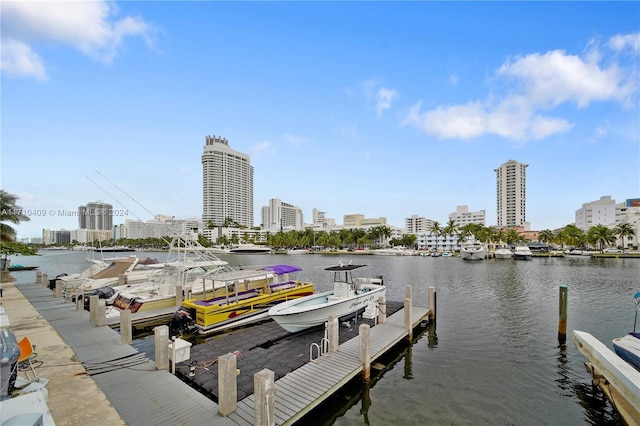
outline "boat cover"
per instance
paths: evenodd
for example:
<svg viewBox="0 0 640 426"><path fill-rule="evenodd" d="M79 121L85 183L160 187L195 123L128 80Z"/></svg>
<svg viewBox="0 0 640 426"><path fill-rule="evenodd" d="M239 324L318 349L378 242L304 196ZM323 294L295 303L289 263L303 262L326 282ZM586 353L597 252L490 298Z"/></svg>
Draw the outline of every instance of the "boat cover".
<svg viewBox="0 0 640 426"><path fill-rule="evenodd" d="M279 275L300 271L302 271L302 269L298 267L288 265L280 264L278 265L267 266L260 268L263 270L272 271Z"/></svg>

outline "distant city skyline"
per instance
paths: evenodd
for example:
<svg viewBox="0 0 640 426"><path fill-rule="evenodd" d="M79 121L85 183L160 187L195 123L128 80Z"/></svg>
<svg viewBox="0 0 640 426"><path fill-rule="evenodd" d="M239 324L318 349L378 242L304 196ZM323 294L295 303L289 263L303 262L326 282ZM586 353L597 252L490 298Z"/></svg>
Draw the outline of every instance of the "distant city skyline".
<svg viewBox="0 0 640 426"><path fill-rule="evenodd" d="M114 224L165 214L182 218L202 218L202 135L223 135L237 151L249 154L254 172L253 224L260 224L261 208L274 198L299 207L309 223L315 208L340 222L345 215L361 214L369 218L386 217L389 224L400 228L414 214L444 223L459 204L473 211L485 210L487 225L497 224L495 167L511 159L527 164L526 219L533 229L555 229L573 222L581 205L607 195L618 202L640 197L640 109L638 104L640 59L640 2L145 2L3 2L1 20L2 151L1 162L2 189L19 197L18 205L33 212L30 221L16 225L19 237L40 237L43 229L74 229L78 219L71 213L89 200L102 199L124 214L114 217Z"/></svg>

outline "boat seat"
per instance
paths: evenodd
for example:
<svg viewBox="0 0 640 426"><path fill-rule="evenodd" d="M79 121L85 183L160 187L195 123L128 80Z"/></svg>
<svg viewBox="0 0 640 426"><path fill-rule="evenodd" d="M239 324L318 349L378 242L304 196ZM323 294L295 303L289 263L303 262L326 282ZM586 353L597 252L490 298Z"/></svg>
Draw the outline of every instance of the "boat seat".
<svg viewBox="0 0 640 426"><path fill-rule="evenodd" d="M258 296L260 293L256 290L248 290L250 291L241 292L237 293L237 298L235 293L228 296L229 301L232 302L243 300L253 297ZM220 296L214 298L202 300L198 300L194 302L195 305L202 306L210 306L218 304L224 304L227 300L227 296Z"/></svg>
<svg viewBox="0 0 640 426"><path fill-rule="evenodd" d="M20 351L20 355L18 361L19 369L24 370L26 376L28 380L32 380L29 375L28 370L30 369L33 374L36 381L39 381L35 368L32 362L32 358L35 358L36 354L35 354L33 346L29 338L25 336L18 344Z"/></svg>
<svg viewBox="0 0 640 426"><path fill-rule="evenodd" d="M294 281L285 281L287 282L275 283L277 284L272 284L269 286L272 291L286 290L287 289L294 288L296 284Z"/></svg>

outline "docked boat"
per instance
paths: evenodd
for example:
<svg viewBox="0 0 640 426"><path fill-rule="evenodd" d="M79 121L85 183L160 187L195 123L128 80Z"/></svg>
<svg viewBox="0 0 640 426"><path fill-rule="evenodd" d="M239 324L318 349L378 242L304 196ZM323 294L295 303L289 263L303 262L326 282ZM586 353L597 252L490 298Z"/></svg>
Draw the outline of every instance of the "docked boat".
<svg viewBox="0 0 640 426"><path fill-rule="evenodd" d="M134 252L135 250L136 249L126 246L112 246L110 247L94 248L95 251L104 253L121 252Z"/></svg>
<svg viewBox="0 0 640 426"><path fill-rule="evenodd" d="M264 254L269 253L272 251L271 247L267 246L252 244L243 244L236 246L229 249L229 254Z"/></svg>
<svg viewBox="0 0 640 426"><path fill-rule="evenodd" d="M292 255L305 254L309 254L309 249L301 248L293 248L289 250L288 250L287 254Z"/></svg>
<svg viewBox="0 0 640 426"><path fill-rule="evenodd" d="M269 310L269 316L277 322L281 327L290 332L296 332L325 323L330 316L342 317L356 312L364 308L375 305L379 298L385 295L386 290L381 277L375 278L365 278L359 277L354 280L352 272L367 265L339 264L325 269L333 273L333 290L315 294L279 304Z"/></svg>
<svg viewBox="0 0 640 426"><path fill-rule="evenodd" d="M615 353L631 365L640 372L640 333L636 332L636 326L638 314L640 311L640 292L637 292L634 296L635 305L636 305L633 331L622 337L613 339L613 345Z"/></svg>
<svg viewBox="0 0 640 426"><path fill-rule="evenodd" d="M395 247L387 248L372 250L371 253L375 255L396 256L410 256L415 255L415 251L404 247L396 246Z"/></svg>
<svg viewBox="0 0 640 426"><path fill-rule="evenodd" d="M516 246L513 253L513 258L517 260L531 260L532 258L532 253L529 247L524 245L519 245L521 246Z"/></svg>
<svg viewBox="0 0 640 426"><path fill-rule="evenodd" d="M486 257L486 249L484 245L476 242L476 243L462 245L460 252L460 255L463 260L484 260Z"/></svg>
<svg viewBox="0 0 640 426"><path fill-rule="evenodd" d="M204 278L209 275L231 270L227 263L216 256L214 251L201 245L198 241L196 234L192 233L187 235L174 236L170 244L170 249L161 274L153 277L148 281L111 287L113 292L106 297L108 305L112 305L118 311L129 309L132 313L150 311L175 306L176 290L179 286L184 294L202 295L206 289Z"/></svg>
<svg viewBox="0 0 640 426"><path fill-rule="evenodd" d="M513 253L510 248L506 247L500 247L496 249L494 253L494 257L497 259L510 259L513 257Z"/></svg>
<svg viewBox="0 0 640 426"><path fill-rule="evenodd" d="M208 288L212 288L201 298L185 300L180 308L174 315L170 328L175 332L196 330L201 334L208 334L241 326L268 319L268 310L277 304L314 294L314 287L313 283L296 280L293 274L303 270L298 267L280 264L260 268L256 270L235 270L212 274L202 279L209 282Z"/></svg>

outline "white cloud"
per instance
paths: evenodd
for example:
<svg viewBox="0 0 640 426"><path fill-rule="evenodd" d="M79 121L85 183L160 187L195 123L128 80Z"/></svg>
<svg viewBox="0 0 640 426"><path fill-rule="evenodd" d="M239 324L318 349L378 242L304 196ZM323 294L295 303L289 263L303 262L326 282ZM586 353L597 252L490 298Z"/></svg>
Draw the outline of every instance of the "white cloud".
<svg viewBox="0 0 640 426"><path fill-rule="evenodd" d="M392 103L394 99L398 97L398 94L396 90L384 88L380 88L377 92L377 96L376 113L380 117L384 111L390 109Z"/></svg>
<svg viewBox="0 0 640 426"><path fill-rule="evenodd" d="M592 41L583 58L557 50L542 54L536 53L507 60L496 72L497 76L515 84L501 97L489 97L485 100L471 101L465 104L440 106L426 111L421 111L422 101L413 105L403 120L403 125L412 125L431 135L441 138L472 139L488 133L520 141L543 139L552 135L572 130L574 124L563 118L542 114L564 104L574 104L580 108L586 108L593 102L612 101L626 104L637 92L636 74L630 69L626 69L614 62L605 67L599 63L604 59ZM636 38L620 36L620 40L613 43L620 48L634 45Z"/></svg>
<svg viewBox="0 0 640 426"><path fill-rule="evenodd" d="M636 33L621 35L617 35L611 38L608 43L609 47L617 51L623 50L628 46L634 53L640 53L640 32Z"/></svg>
<svg viewBox="0 0 640 426"><path fill-rule="evenodd" d="M41 81L47 80L47 74L42 60L27 44L11 39L5 39L1 45L0 70L10 76L25 76L32 77Z"/></svg>
<svg viewBox="0 0 640 426"><path fill-rule="evenodd" d="M2 69L5 70L5 62L10 64L18 62L21 51L9 50L6 56L7 41L13 41L29 48L31 52L35 52L37 45L45 42L69 45L94 59L107 63L114 60L127 37L136 36L142 38L151 46L154 29L142 19L128 16L116 18L119 10L113 1L105 1L45 1L15 1L3 2L2 11L3 41ZM32 76L27 67L22 75ZM38 58L37 54L32 53L32 57Z"/></svg>
<svg viewBox="0 0 640 426"><path fill-rule="evenodd" d="M263 141L252 146L250 150L252 157L260 157L264 155L272 156L275 154L275 150L271 142Z"/></svg>

